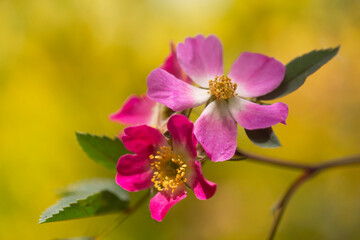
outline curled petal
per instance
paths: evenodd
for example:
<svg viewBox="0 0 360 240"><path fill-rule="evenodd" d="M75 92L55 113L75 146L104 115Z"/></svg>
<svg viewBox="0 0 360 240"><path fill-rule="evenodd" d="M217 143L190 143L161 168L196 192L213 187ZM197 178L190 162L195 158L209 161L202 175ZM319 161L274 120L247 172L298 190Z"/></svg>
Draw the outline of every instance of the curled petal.
<svg viewBox="0 0 360 240"><path fill-rule="evenodd" d="M175 77L166 71L159 68L152 71L149 75L147 79L147 83L148 87L147 95L153 100L161 103L165 105L175 111L181 111L186 109L195 107L199 106L203 104L208 100L210 96L206 90L195 87Z"/></svg>
<svg viewBox="0 0 360 240"><path fill-rule="evenodd" d="M261 54L247 52L243 52L239 57L234 63L228 76L235 82L238 84L236 92L242 97L256 97L264 95L270 92L279 86L283 79L285 74L285 67L282 63L275 59Z"/></svg>
<svg viewBox="0 0 360 240"><path fill-rule="evenodd" d="M288 108L286 104L282 103L277 103L270 105L260 105L238 97L233 98L229 99L229 108L231 113L233 117L238 123L238 124L246 129L252 130L257 129L267 128L272 126L278 123L286 124L286 120L288 113Z"/></svg>
<svg viewBox="0 0 360 240"><path fill-rule="evenodd" d="M197 141L194 134L193 133L193 123L188 120L184 115L178 115L173 115L169 120L167 126L172 136L174 148L175 152L177 149L175 148L184 148L185 146L186 151L189 152L192 157L195 158L197 154L196 149Z"/></svg>
<svg viewBox="0 0 360 240"><path fill-rule="evenodd" d="M111 115L110 114L110 119L117 122L128 125L133 125L148 124L151 120L153 116L154 112L154 108L157 102L150 100L146 95L140 96L133 95L128 98L125 102L121 109L117 112Z"/></svg>
<svg viewBox="0 0 360 240"><path fill-rule="evenodd" d="M117 164L117 168L116 181L121 187L128 191L137 191L142 190L148 188L152 185L151 179L152 175L152 170L150 166L150 162L148 156L135 155L129 154L121 156Z"/></svg>
<svg viewBox="0 0 360 240"><path fill-rule="evenodd" d="M164 192L158 192L150 201L150 211L153 219L160 222L162 221L169 209L182 199L186 198L187 194L186 191L179 191L175 194L167 194L169 193L162 191Z"/></svg>
<svg viewBox="0 0 360 240"><path fill-rule="evenodd" d="M212 161L216 162L219 161L224 161L230 159L234 154L236 149L237 141L237 126L235 121L232 117L228 109L227 103L222 100L216 100L209 104L204 110L200 116L195 123L194 130L195 135L198 140Z"/></svg>
<svg viewBox="0 0 360 240"><path fill-rule="evenodd" d="M191 79L187 76L180 66L178 62L176 54L175 47L174 43L173 42L170 44L171 48L171 52L164 63L164 64L160 67L176 77L177 78L183 80L184 82L191 83Z"/></svg>
<svg viewBox="0 0 360 240"><path fill-rule="evenodd" d="M158 130L148 126L142 125L143 126L129 127L124 129L124 134L122 137L123 145L130 151L135 153L151 155L157 148L162 146L167 145L166 139L164 137Z"/></svg>
<svg viewBox="0 0 360 240"><path fill-rule="evenodd" d="M201 163L195 160L194 164L194 168L193 175L188 182L188 184L193 190L196 197L201 200L205 200L208 199L214 195L216 191L217 187L218 186L214 183L205 179L202 172L201 167Z"/></svg>
<svg viewBox="0 0 360 240"><path fill-rule="evenodd" d="M215 35L211 35L206 38L202 35L199 35L194 38L187 38L184 43L179 43L177 47L177 55L179 63L182 68L189 77L197 84L202 87L208 87L208 81L214 78L215 76L223 74L222 46L220 41Z"/></svg>

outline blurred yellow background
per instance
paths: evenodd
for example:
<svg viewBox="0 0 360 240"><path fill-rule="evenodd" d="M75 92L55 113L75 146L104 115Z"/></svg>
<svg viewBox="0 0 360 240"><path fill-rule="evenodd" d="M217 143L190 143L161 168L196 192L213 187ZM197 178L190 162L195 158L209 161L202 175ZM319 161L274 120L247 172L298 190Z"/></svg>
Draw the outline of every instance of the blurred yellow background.
<svg viewBox="0 0 360 240"><path fill-rule="evenodd" d="M40 225L38 221L41 212L56 202L56 190L75 181L93 177L114 177L112 173L88 159L78 146L75 137L75 130L114 137L122 127L108 120L108 115L116 111L130 94L146 92L146 78L150 71L161 64L169 52L169 41L179 42L197 34L215 34L223 41L225 69L229 70L232 63L242 51L258 52L275 57L284 63L314 49L341 46L339 55L309 78L303 87L280 100L288 104L290 109L287 126L275 126L275 130L284 147L277 149L259 149L246 139L241 128L239 143L246 150L306 163L322 162L328 159L360 153L360 60L360 0L308 0L298 1L276 0L265 1L207 0L140 0L136 1L126 0L41 0L21 1L0 0L0 227L0 239L47 239L98 234L117 217L116 215ZM244 161L206 164L204 168L205 176L218 184L218 191L212 199L205 201L196 200L192 195L171 209L161 224L151 219L147 204L110 235L107 239L265 239L272 223L271 209L299 172ZM286 211L276 239L360 239L360 168L354 166L330 170L309 181L297 192Z"/></svg>

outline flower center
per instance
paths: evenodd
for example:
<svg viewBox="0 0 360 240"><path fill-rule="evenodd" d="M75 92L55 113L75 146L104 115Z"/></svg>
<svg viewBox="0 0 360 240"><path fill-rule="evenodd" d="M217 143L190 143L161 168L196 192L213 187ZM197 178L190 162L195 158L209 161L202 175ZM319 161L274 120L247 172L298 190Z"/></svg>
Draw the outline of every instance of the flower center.
<svg viewBox="0 0 360 240"><path fill-rule="evenodd" d="M237 83L233 83L229 77L225 75L220 75L222 76L216 76L214 80L210 80L209 83L209 90L211 90L207 93L211 93L214 97L215 96L217 100L221 99L225 100L229 98L234 97L235 90L237 89Z"/></svg>
<svg viewBox="0 0 360 240"><path fill-rule="evenodd" d="M153 176L151 180L154 184L154 187L159 191L165 191L170 190L175 193L176 188L186 182L185 174L187 165L182 161L180 155L176 156L170 147L162 146L159 151L157 151L156 155L150 155L149 158L154 161L151 163L151 167L154 171Z"/></svg>

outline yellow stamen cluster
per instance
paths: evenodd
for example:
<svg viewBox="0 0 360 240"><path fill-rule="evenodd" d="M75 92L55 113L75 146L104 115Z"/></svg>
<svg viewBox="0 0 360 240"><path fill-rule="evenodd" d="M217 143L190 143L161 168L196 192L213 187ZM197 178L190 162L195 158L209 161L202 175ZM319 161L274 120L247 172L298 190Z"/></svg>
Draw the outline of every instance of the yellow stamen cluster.
<svg viewBox="0 0 360 240"><path fill-rule="evenodd" d="M211 93L214 97L215 96L217 100L221 99L225 100L229 98L234 97L235 90L237 89L237 83L232 83L231 79L227 76L226 75L222 75L220 76L216 76L214 80L210 80L209 83L209 90L211 90L207 93Z"/></svg>
<svg viewBox="0 0 360 240"><path fill-rule="evenodd" d="M150 154L149 159L154 160L151 164L151 167L154 171L153 176L151 180L154 184L154 187L159 191L164 191L171 190L173 194L178 187L187 181L185 174L187 165L182 161L180 155L176 156L170 147L162 146L159 151L157 151L155 156Z"/></svg>

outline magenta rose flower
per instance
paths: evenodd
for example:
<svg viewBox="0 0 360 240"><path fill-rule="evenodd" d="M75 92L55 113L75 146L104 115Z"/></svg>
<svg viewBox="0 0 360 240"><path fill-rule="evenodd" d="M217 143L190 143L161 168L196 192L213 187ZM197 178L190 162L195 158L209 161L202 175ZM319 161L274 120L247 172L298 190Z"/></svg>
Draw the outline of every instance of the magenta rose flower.
<svg viewBox="0 0 360 240"><path fill-rule="evenodd" d="M261 54L246 52L242 53L234 63L228 75L223 75L222 44L216 36L211 35L206 38L202 34L192 38L188 38L177 46L177 55L180 66L197 86L191 85L181 80L169 73L159 68L152 71L147 80L148 89L147 93L150 99L161 103L175 111L181 111L207 103L206 107L194 125L194 134L212 161L222 161L230 159L234 155L237 144L237 123L248 130L267 128L278 123L285 123L288 113L288 106L282 102L269 105L261 105L251 101L251 99L269 93L280 85L285 73L285 66L276 59Z"/></svg>
<svg viewBox="0 0 360 240"><path fill-rule="evenodd" d="M131 95L125 102L121 108L117 112L110 115L110 120L123 124L132 126L145 124L146 125L157 127L161 127L165 119L163 119L159 116L165 115L161 113L167 110L164 106L150 99L145 95L140 96L136 95ZM174 43L170 43L171 52L166 59L163 64L160 68L165 70L184 82L191 83L190 79L184 72L181 68L178 62Z"/></svg>
<svg viewBox="0 0 360 240"><path fill-rule="evenodd" d="M193 133L193 124L184 115L173 115L169 120L167 126L168 130L172 136L172 140L168 142L159 130L153 128L145 125L134 127L129 127L124 130L125 133L122 140L126 148L135 154L127 154L118 159L116 181L124 189L130 191L137 191L149 188L155 189L155 194L150 201L150 211L153 218L158 221L162 221L169 209L178 202L187 196L186 186L191 188L198 199L203 200L212 197L216 190L216 184L209 181L204 178L201 168L201 163L195 159L197 155L196 149L197 141Z"/></svg>

